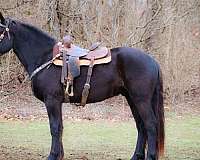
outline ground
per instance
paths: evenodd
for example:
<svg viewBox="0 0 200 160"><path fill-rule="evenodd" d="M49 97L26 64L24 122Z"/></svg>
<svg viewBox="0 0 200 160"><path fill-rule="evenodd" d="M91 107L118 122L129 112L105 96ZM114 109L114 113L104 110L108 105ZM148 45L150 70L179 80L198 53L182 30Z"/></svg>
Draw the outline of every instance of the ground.
<svg viewBox="0 0 200 160"><path fill-rule="evenodd" d="M84 108L79 108L73 105L63 105L64 131L64 137L63 139L65 151L65 160L126 160L130 158L135 146L137 134L134 121L126 102L121 96L99 103L88 105ZM33 97L30 90L23 90L15 93L8 94L1 98L0 102L0 160L41 160L46 159L50 148L51 137L50 137L48 121L46 110L43 104ZM175 110L170 106L166 104L166 146L165 155L163 159L168 160L198 160L200 156L200 108L200 103L199 96L196 95L189 98L185 101L174 106Z"/></svg>
<svg viewBox="0 0 200 160"><path fill-rule="evenodd" d="M133 151L136 139L136 129L133 121L117 121L103 120L87 121L89 120L69 121L65 120L64 125L64 130L63 139L65 151L65 160L128 160L130 157ZM0 160L5 160L9 159L14 160L45 160L50 148L50 141L51 139L48 127L48 122L44 120L25 121L17 120L0 120L0 132L1 136L0 143ZM166 121L166 139L165 160L197 160L200 156L200 143L199 139L200 135L200 117L196 116L176 117L172 114L168 114Z"/></svg>

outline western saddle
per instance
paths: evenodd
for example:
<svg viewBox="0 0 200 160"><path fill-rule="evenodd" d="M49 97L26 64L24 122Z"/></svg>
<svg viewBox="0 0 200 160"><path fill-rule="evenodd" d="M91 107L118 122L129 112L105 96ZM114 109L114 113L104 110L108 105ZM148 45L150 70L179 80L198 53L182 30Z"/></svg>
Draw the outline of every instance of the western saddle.
<svg viewBox="0 0 200 160"><path fill-rule="evenodd" d="M98 42L94 44L88 49L84 49L74 45L71 43L71 39L69 39L63 42L63 45L60 41L55 45L53 51L53 55L54 59L53 62L55 65L62 66L61 83L63 83L65 92L65 102L69 102L69 96L74 96L73 87L73 80L80 75L80 66L88 66L87 78L82 93L82 97L80 105L84 107L87 101L87 98L89 94L90 86L90 82L92 74L93 66L98 64L102 64L109 63L111 60L111 54L107 47L100 47L100 43Z"/></svg>

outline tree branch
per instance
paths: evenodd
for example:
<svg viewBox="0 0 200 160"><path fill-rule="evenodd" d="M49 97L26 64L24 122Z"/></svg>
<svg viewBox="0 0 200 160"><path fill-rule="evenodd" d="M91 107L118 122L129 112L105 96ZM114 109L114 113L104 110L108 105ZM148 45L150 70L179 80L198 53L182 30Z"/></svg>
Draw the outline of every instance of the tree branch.
<svg viewBox="0 0 200 160"><path fill-rule="evenodd" d="M17 3L15 6L11 7L3 8L4 7L0 8L1 9L4 11L12 10L27 4L33 2L33 0L28 0L30 1L22 1L21 3Z"/></svg>

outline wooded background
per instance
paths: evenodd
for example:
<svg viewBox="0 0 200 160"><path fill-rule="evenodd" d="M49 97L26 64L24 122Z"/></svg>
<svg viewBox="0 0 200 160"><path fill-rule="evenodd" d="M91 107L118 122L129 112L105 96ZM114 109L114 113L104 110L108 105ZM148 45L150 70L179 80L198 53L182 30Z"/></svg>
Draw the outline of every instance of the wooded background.
<svg viewBox="0 0 200 160"><path fill-rule="evenodd" d="M110 47L127 46L141 48L157 59L161 66L163 72L165 96L167 102L173 104L184 100L187 95L197 95L200 91L200 0L0 0L0 10L7 16L35 25L60 40L63 35L68 34L72 35L75 43L87 48L93 42L102 41L105 46ZM12 52L0 58L0 71L1 93L7 89L4 84L8 84L12 80L17 81L24 77L26 73L15 55Z"/></svg>

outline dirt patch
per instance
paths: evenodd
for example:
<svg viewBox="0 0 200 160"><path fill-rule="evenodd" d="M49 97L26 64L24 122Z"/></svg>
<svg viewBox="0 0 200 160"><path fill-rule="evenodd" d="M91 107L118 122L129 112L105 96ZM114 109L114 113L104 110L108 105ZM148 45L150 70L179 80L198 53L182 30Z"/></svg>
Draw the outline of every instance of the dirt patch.
<svg viewBox="0 0 200 160"><path fill-rule="evenodd" d="M30 150L26 148L20 147L8 147L1 145L0 146L0 160L46 160L48 156L49 155L45 155L45 153L40 153L42 152L38 150L38 151L32 149ZM119 158L113 153L108 153L106 154L102 152L97 153L93 153L88 151L74 151L72 150L67 153L66 152L64 160L89 160L94 159L98 160L102 159L107 160L124 160L120 158ZM97 158L94 158L95 157Z"/></svg>
<svg viewBox="0 0 200 160"><path fill-rule="evenodd" d="M26 86L22 86L26 89L21 89L15 93L9 95L9 93L8 92L6 96L1 95L0 108L0 118L11 119L27 119L32 120L37 119L44 119L48 118L47 115L46 109L43 103L34 97L30 88L30 84L26 84ZM63 118L66 119L76 119L97 120L101 119L120 120L127 120L133 117L132 116L130 109L127 104L126 100L121 96L119 96L104 101L102 102L90 104L87 105L83 108L77 107L76 105L68 104L64 104L63 107ZM11 88L9 92L13 92Z"/></svg>
<svg viewBox="0 0 200 160"><path fill-rule="evenodd" d="M47 113L44 104L34 97L30 88L30 83L26 83L22 88L17 89L18 88L13 88L7 89L8 93L5 95L1 94L0 107L0 118L12 120L18 119L22 120L24 119L33 120L37 119L38 120L47 119ZM89 104L82 108L69 104L63 104L63 119L77 120L82 119L89 120L93 120L106 119L115 121L120 120L128 120L132 119L132 114L128 105L126 101L122 96L118 96L98 103ZM200 88L191 93L188 93L183 101L177 104L171 105L165 105L166 112L171 111L175 112L180 115L185 114L191 114L200 115L200 98L199 100L200 92ZM12 92L16 89L17 92Z"/></svg>
<svg viewBox="0 0 200 160"><path fill-rule="evenodd" d="M25 148L21 147L17 148L13 147L8 147L1 145L0 148L0 160L33 160L44 159L47 157L42 155L32 151L33 150L29 151Z"/></svg>

